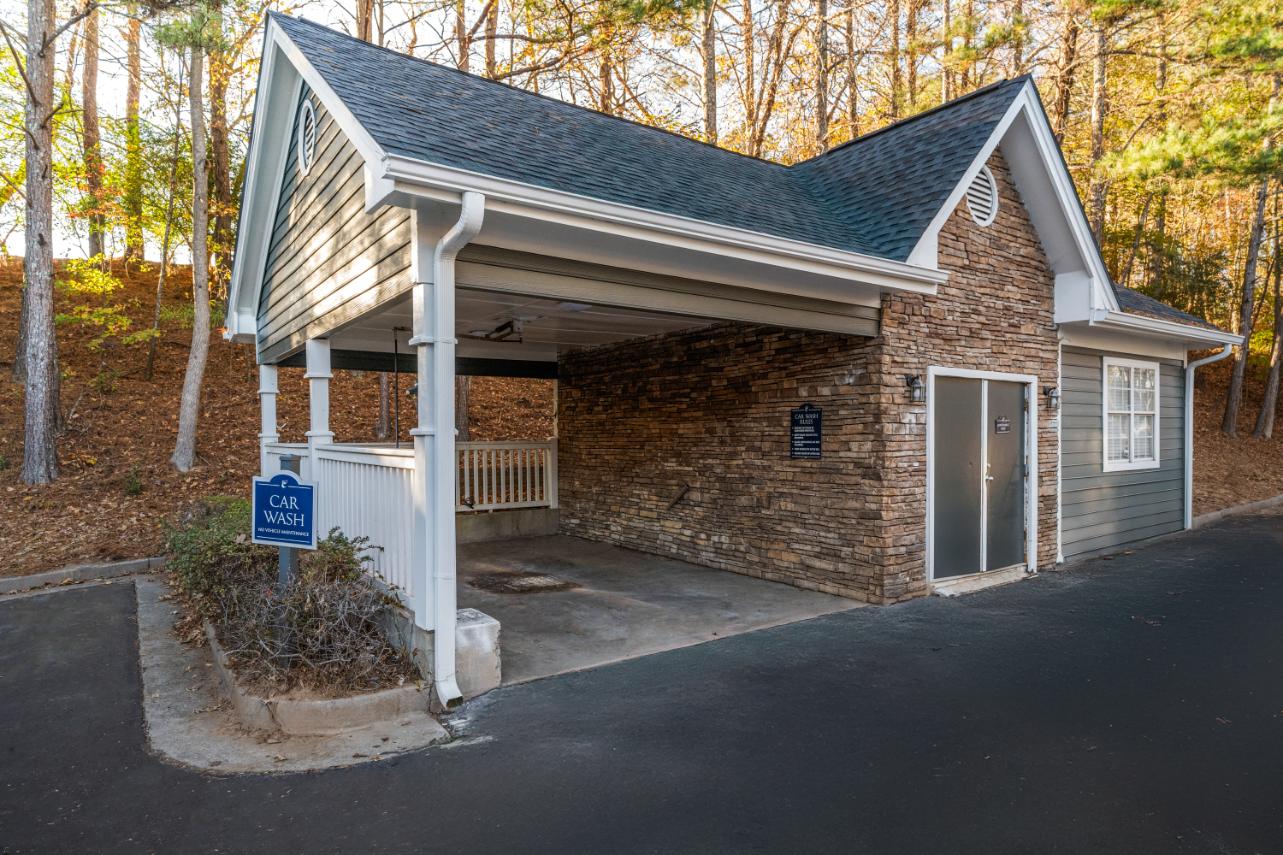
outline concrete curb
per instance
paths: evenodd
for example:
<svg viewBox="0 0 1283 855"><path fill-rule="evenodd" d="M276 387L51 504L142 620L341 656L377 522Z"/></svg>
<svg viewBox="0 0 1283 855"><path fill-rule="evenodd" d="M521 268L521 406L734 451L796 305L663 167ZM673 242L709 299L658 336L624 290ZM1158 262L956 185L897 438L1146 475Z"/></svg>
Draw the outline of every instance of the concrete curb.
<svg viewBox="0 0 1283 855"><path fill-rule="evenodd" d="M1283 505L1283 494L1262 500L1243 504L1196 516L1192 520L1190 529L1196 529L1228 517L1257 511Z"/></svg>
<svg viewBox="0 0 1283 855"><path fill-rule="evenodd" d="M344 698L310 700L280 699L266 699L244 688L236 678L218 641L212 625L206 620L204 628L213 656L214 668L239 720L249 729L260 731L277 731L293 736L318 736L331 735L381 724L389 724L410 713L427 713L429 692L415 684Z"/></svg>
<svg viewBox="0 0 1283 855"><path fill-rule="evenodd" d="M23 576L0 578L0 595L8 594L42 587L55 586L104 578L110 578L149 572L163 568L167 562L167 556L152 557L97 564L72 565L61 569Z"/></svg>

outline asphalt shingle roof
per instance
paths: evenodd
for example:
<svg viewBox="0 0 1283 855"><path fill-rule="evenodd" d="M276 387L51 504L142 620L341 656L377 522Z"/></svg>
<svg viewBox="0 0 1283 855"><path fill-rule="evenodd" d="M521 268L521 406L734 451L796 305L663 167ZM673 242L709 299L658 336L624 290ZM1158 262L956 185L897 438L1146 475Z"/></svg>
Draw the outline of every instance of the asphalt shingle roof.
<svg viewBox="0 0 1283 855"><path fill-rule="evenodd" d="M1203 319L1175 308L1137 291L1115 284L1113 286L1121 309L1127 313L1208 329L1217 329L1214 325Z"/></svg>
<svg viewBox="0 0 1283 855"><path fill-rule="evenodd" d="M273 12L269 13L385 153L611 202L903 262L1029 79L1002 81L791 166L739 154L678 135L529 92L363 42L321 25ZM1208 323L1136 292L1115 287L1123 311L1208 328Z"/></svg>
<svg viewBox="0 0 1283 855"><path fill-rule="evenodd" d="M748 157L698 141L521 90L369 44L317 24L273 13L274 18L384 152L589 197L830 247L904 261L1026 80L1022 78L996 85L793 166Z"/></svg>

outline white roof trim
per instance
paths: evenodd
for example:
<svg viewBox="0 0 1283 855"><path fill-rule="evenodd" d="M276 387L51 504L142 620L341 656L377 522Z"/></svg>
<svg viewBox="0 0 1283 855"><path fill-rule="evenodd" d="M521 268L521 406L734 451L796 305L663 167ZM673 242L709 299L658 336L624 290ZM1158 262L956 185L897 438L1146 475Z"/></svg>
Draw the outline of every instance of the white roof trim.
<svg viewBox="0 0 1283 855"><path fill-rule="evenodd" d="M593 228L640 239L654 240L660 236L667 245L679 243L692 249L767 263L787 260L791 267L850 278L890 290L931 293L949 277L945 271L727 226L532 185L395 155L385 157L382 180L392 181L397 189L439 199L443 193L452 195L471 190L485 194L489 210L507 209L515 214Z"/></svg>
<svg viewBox="0 0 1283 855"><path fill-rule="evenodd" d="M1120 311L1110 311L1088 322L1086 326L1117 330L1137 335L1153 336L1195 343L1241 345L1244 339L1240 335L1202 327Z"/></svg>

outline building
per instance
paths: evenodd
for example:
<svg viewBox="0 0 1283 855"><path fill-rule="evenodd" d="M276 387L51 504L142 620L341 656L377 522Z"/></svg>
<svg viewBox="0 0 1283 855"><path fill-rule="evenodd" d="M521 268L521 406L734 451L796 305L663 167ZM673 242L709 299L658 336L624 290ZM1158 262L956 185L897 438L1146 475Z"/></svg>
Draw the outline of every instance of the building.
<svg viewBox="0 0 1283 855"><path fill-rule="evenodd" d="M317 25L273 13L267 28L227 321L229 338L255 345L262 373L264 471L276 465L275 365L305 365L313 393L306 470L319 487L322 520L383 544L376 571L400 588L422 629L434 632L438 698L454 701L455 517L457 507L556 507L563 532L874 603L897 603L959 580L1003 580L1190 525L1190 351L1230 348L1239 338L1110 282L1031 79L1004 81L790 167L758 160L374 47ZM555 447L459 448L453 434L455 372L557 378L558 436ZM418 375L414 451L334 443L326 386L332 367L390 369L397 364Z"/></svg>

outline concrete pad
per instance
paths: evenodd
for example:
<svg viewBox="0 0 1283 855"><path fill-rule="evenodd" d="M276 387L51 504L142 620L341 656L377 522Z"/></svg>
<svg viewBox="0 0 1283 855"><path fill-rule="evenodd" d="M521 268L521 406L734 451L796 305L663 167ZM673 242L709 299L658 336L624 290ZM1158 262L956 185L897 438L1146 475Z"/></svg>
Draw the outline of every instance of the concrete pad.
<svg viewBox="0 0 1283 855"><path fill-rule="evenodd" d="M862 606L855 601L599 543L559 535L460 545L458 564L458 603L493 616L502 626L503 681L505 685L587 668ZM520 593L499 593L474 586L488 576L525 573L547 575L576 585L568 590L531 589Z"/></svg>
<svg viewBox="0 0 1283 855"><path fill-rule="evenodd" d="M932 583L931 591L935 596L952 597L959 596L1031 578L1033 574L1028 573L1022 565L993 571L940 580Z"/></svg>

